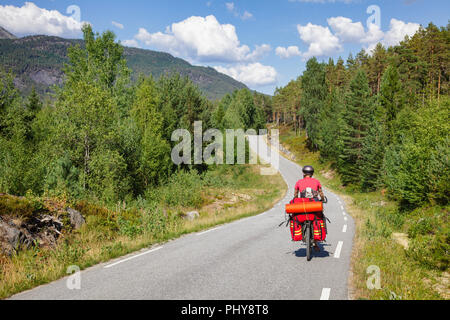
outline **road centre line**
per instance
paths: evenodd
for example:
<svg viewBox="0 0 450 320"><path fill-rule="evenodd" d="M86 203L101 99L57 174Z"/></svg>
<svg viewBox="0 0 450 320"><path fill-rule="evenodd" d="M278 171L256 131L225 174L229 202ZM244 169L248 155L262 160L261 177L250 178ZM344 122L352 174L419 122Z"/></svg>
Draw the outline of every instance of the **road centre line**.
<svg viewBox="0 0 450 320"><path fill-rule="evenodd" d="M332 288L323 288L321 295L320 300L329 300L331 289Z"/></svg>
<svg viewBox="0 0 450 320"><path fill-rule="evenodd" d="M345 233L347 232L347 225L344 225L343 228L342 232Z"/></svg>
<svg viewBox="0 0 450 320"><path fill-rule="evenodd" d="M338 259L339 257L340 259L340 256L343 244L343 241L339 241L337 246L336 249L334 256L334 258Z"/></svg>
<svg viewBox="0 0 450 320"><path fill-rule="evenodd" d="M154 252L163 248L162 246L157 248L156 248L142 253L119 261L111 264L104 267L105 269L110 268L124 262L134 259L147 254Z"/></svg>

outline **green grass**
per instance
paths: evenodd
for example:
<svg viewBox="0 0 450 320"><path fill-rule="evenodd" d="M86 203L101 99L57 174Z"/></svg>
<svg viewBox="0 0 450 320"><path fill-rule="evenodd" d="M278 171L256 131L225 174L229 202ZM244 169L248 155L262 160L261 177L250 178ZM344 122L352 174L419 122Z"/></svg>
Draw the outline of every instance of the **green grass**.
<svg viewBox="0 0 450 320"><path fill-rule="evenodd" d="M354 243L352 258L352 274L350 285L352 299L394 299L412 300L435 299L449 299L449 287L445 284L448 278L450 234L448 221L449 207L431 205L411 211L402 210L396 202L390 200L380 191L365 193L356 189L342 186L339 175L334 172L330 163L321 162L319 153L309 151L306 146L306 138L304 134L297 135L287 127L280 127L280 143L287 147L297 158L298 163L304 165L313 165L316 169L316 176L325 187L340 195L346 203L348 213L354 218L357 227ZM381 289L369 290L366 284L369 276L367 268L374 265L379 267L381 272ZM407 250L393 239L394 233L403 233L408 235L409 246Z"/></svg>
<svg viewBox="0 0 450 320"><path fill-rule="evenodd" d="M65 230L56 248L43 248L35 247L29 250L21 251L9 258L0 256L0 299L6 298L12 295L58 279L66 275L67 268L72 265L77 265L82 270L100 263L192 233L263 212L271 207L285 195L286 185L281 176L263 176L259 174L260 166L218 166L200 177L195 173L180 173L167 185L156 190L146 199L140 199L127 203L122 203L106 207L101 204L88 201L76 201L71 204L63 200L42 201L48 208L59 202L73 207L83 213L87 223L77 231ZM192 222L182 218L183 214L192 210L198 210L201 216ZM181 181L185 187L183 191L189 200L171 198L177 190ZM250 196L249 200L240 200L230 203L230 195L237 192ZM229 203L220 207L213 207L222 201ZM27 204L28 200L22 200Z"/></svg>

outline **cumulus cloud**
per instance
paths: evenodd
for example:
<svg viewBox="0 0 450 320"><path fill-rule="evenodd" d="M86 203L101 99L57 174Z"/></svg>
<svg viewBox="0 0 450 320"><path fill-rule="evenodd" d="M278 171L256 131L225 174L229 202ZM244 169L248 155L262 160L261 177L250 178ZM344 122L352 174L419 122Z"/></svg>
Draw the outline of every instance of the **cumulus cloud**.
<svg viewBox="0 0 450 320"><path fill-rule="evenodd" d="M342 50L342 46L337 36L333 35L328 27L325 27L309 23L305 26L299 25L298 24L297 29L301 39L309 45L308 51L303 54L303 58L307 59L314 56L319 57L327 56L332 55Z"/></svg>
<svg viewBox="0 0 450 320"><path fill-rule="evenodd" d="M354 22L350 19L345 17L340 16L327 19L328 24L332 31L326 26L314 25L309 22L306 26L298 25L297 27L300 37L308 46L308 51L301 55L305 59L315 56L320 57L330 56L339 52L342 50L343 44L348 43L361 43L369 55L379 42L386 47L398 45L407 36L412 36L421 26L416 23L407 23L403 21L395 19L391 19L389 30L385 32L376 24L369 24L366 30L361 22ZM294 47L284 48L279 46L276 50L276 54L282 58L287 58L294 55L300 55L298 48Z"/></svg>
<svg viewBox="0 0 450 320"><path fill-rule="evenodd" d="M275 84L277 81L277 73L275 69L271 66L266 66L259 63L252 63L250 64L241 64L227 68L226 67L216 66L215 69L219 72L226 74L238 81L242 82L251 87L258 87Z"/></svg>
<svg viewBox="0 0 450 320"><path fill-rule="evenodd" d="M287 59L296 56L301 56L302 54L297 46L290 46L286 48L284 47L277 47L275 51L276 55L284 59Z"/></svg>
<svg viewBox="0 0 450 320"><path fill-rule="evenodd" d="M386 47L398 45L407 36L411 36L415 34L419 29L420 25L416 23L406 23L402 21L393 18L390 22L390 27L388 31L384 32L377 26L373 24L369 25L369 30L366 34L366 36L360 41L366 44L366 50L370 54L379 42Z"/></svg>
<svg viewBox="0 0 450 320"><path fill-rule="evenodd" d="M138 33L134 38L142 42L149 47L154 47L160 50L167 51L175 55L183 57L194 61L205 62L253 62L270 50L270 46L265 44L258 46L252 52L247 45L241 45L234 26L230 24L220 24L213 14L206 17L192 16L178 23L174 23L163 32L149 33L145 28L140 28Z"/></svg>
<svg viewBox="0 0 450 320"><path fill-rule="evenodd" d="M124 25L118 22L114 21L112 21L112 25L120 29L124 29Z"/></svg>
<svg viewBox="0 0 450 320"><path fill-rule="evenodd" d="M411 36L415 34L419 29L420 25L416 23L406 23L402 21L393 18L390 22L390 29L385 35L383 42L386 46L391 46L399 44L400 42L404 40L405 36Z"/></svg>
<svg viewBox="0 0 450 320"><path fill-rule="evenodd" d="M86 22L80 22L72 17L66 16L55 10L49 10L42 8L40 8L31 2L26 2L22 7L18 7L11 5L0 5L0 25L11 32L18 35L41 34L65 37L75 37L80 35L82 26Z"/></svg>
<svg viewBox="0 0 450 320"><path fill-rule="evenodd" d="M328 19L327 21L331 29L338 38L343 42L360 42L361 38L365 37L365 32L363 24L360 22L354 22L350 19L345 17L340 16L338 17L333 17Z"/></svg>

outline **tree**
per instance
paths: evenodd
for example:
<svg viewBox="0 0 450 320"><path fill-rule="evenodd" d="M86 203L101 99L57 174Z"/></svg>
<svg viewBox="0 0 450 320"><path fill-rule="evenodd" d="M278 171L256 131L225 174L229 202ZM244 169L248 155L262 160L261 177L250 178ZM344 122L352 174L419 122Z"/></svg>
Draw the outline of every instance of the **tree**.
<svg viewBox="0 0 450 320"><path fill-rule="evenodd" d="M152 78L142 80L136 92L136 100L131 111L131 115L137 126L140 138L140 146L139 159L138 176L143 186L143 190L156 185L160 179L168 175L170 167L170 145L163 137L163 116L158 110L159 100L159 96L156 85Z"/></svg>
<svg viewBox="0 0 450 320"><path fill-rule="evenodd" d="M340 158L340 163L339 168L342 175L342 180L345 185L352 184L356 184L360 181L361 173L361 164L363 157L363 142L369 128L370 120L373 112L373 108L370 97L370 91L366 75L364 71L360 70L350 84L349 91L346 97L345 109L343 113L343 118L344 126L342 132L343 149Z"/></svg>
<svg viewBox="0 0 450 320"><path fill-rule="evenodd" d="M302 77L302 86L301 109L300 114L303 118L305 122L307 135L311 146L317 149L318 145L319 123L319 118L318 116L326 101L328 91L326 83L326 78L325 65L317 62L316 58L311 58L307 63L306 70Z"/></svg>
<svg viewBox="0 0 450 320"><path fill-rule="evenodd" d="M380 97L379 101L384 113L383 118L378 120L382 120L386 127L387 139L386 143L390 143L395 130L393 124L399 111L401 111L404 105L405 101L405 97L400 81L398 72L396 68L392 66L389 66L384 74L381 82Z"/></svg>

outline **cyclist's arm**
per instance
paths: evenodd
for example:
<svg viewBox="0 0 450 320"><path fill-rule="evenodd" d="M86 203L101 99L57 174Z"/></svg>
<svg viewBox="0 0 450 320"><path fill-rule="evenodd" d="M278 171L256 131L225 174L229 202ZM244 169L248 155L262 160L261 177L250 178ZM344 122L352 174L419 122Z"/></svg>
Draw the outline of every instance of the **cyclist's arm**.
<svg viewBox="0 0 450 320"><path fill-rule="evenodd" d="M299 192L299 191L296 187L294 194L294 198L298 198Z"/></svg>
<svg viewBox="0 0 450 320"><path fill-rule="evenodd" d="M325 199L325 197L323 191L321 187L319 187L318 191L323 202Z"/></svg>

